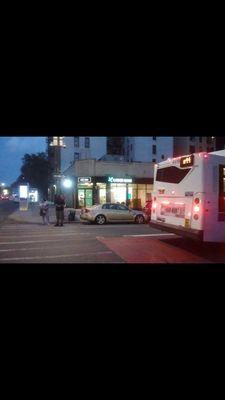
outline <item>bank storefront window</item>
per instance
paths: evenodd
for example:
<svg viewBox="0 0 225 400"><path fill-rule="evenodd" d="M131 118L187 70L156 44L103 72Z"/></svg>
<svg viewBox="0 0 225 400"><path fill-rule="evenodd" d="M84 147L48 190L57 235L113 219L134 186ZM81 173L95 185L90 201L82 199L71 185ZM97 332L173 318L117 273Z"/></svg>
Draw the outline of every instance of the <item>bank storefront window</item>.
<svg viewBox="0 0 225 400"><path fill-rule="evenodd" d="M125 204L126 200L126 184L111 184L111 201L112 203L121 202L119 203L124 202Z"/></svg>
<svg viewBox="0 0 225 400"><path fill-rule="evenodd" d="M103 204L106 203L106 184L104 183L98 183L96 184L99 195L98 197L99 201L98 200L99 204Z"/></svg>
<svg viewBox="0 0 225 400"><path fill-rule="evenodd" d="M138 184L138 197L141 207L144 207L146 200L146 185L144 184Z"/></svg>
<svg viewBox="0 0 225 400"><path fill-rule="evenodd" d="M146 202L146 201L151 199L151 194L153 189L153 185L149 184L129 184L128 187L128 202L130 203L131 207L144 207Z"/></svg>

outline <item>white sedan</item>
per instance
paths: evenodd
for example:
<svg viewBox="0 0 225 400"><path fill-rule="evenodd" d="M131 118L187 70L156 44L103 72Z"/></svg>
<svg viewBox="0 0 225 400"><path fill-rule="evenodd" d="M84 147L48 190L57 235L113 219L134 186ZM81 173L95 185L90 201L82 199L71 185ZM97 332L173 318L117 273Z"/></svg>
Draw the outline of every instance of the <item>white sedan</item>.
<svg viewBox="0 0 225 400"><path fill-rule="evenodd" d="M129 209L126 205L115 203L105 203L105 204L93 206L89 208L84 208L81 210L80 219L101 225L109 222L114 223L119 222L117 223L127 222L143 224L147 221L147 216L141 211Z"/></svg>

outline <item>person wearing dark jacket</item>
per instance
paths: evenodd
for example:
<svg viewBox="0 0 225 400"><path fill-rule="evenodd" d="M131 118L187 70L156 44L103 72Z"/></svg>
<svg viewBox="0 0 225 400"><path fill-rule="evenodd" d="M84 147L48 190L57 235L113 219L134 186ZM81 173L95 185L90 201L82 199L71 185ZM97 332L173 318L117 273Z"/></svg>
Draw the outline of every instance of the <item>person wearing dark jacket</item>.
<svg viewBox="0 0 225 400"><path fill-rule="evenodd" d="M63 226L64 218L64 210L66 203L65 205L65 200L63 195L61 194L62 195L57 195L55 200L56 216L56 222L55 226Z"/></svg>

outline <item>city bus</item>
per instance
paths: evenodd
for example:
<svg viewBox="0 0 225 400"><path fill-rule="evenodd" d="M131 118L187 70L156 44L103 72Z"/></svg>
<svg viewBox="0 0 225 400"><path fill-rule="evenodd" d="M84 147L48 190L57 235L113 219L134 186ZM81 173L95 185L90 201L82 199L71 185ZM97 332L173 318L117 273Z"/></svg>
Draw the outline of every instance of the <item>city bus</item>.
<svg viewBox="0 0 225 400"><path fill-rule="evenodd" d="M197 239L203 242L225 242L225 150L208 153L204 152L191 154L166 160L155 165L154 172L153 200L150 226L179 235Z"/></svg>

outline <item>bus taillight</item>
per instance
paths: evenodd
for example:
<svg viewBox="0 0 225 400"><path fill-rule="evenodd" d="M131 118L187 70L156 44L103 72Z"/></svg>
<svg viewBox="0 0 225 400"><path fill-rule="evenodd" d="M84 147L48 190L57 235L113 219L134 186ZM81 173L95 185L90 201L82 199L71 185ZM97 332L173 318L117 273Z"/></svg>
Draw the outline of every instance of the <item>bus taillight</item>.
<svg viewBox="0 0 225 400"><path fill-rule="evenodd" d="M197 205L195 205L194 208L194 212L197 213L200 211L200 207Z"/></svg>
<svg viewBox="0 0 225 400"><path fill-rule="evenodd" d="M157 204L155 200L152 205L152 212L155 213L157 206Z"/></svg>
<svg viewBox="0 0 225 400"><path fill-rule="evenodd" d="M196 221L197 220L199 219L200 205L200 200L197 196L194 200L194 204L193 209L194 213L193 217Z"/></svg>

